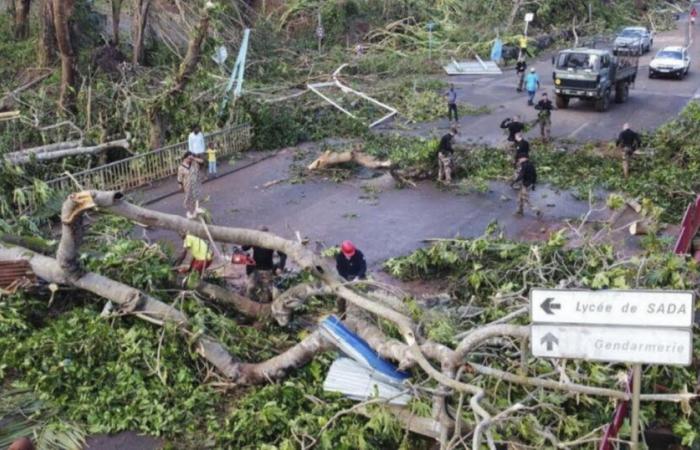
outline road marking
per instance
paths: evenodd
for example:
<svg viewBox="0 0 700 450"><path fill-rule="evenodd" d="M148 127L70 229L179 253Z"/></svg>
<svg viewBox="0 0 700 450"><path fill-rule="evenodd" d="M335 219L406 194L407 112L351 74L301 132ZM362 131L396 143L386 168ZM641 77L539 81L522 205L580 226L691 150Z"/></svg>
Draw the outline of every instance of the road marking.
<svg viewBox="0 0 700 450"><path fill-rule="evenodd" d="M589 123L591 122L585 122L576 129L571 133L569 134L568 138L574 138L584 129L591 124Z"/></svg>

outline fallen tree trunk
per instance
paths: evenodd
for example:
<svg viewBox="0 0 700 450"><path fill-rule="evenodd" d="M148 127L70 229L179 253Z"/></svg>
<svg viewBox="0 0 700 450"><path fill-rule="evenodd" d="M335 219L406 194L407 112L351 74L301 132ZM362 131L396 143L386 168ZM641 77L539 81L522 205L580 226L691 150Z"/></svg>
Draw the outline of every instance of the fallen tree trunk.
<svg viewBox="0 0 700 450"><path fill-rule="evenodd" d="M95 294L116 304L120 312L133 314L150 322L175 324L184 335L193 336L188 327L188 319L185 314L169 305L136 289L98 274L88 272L75 279L65 272L56 259L37 254L25 248L13 247L0 243L0 260L27 260L38 277L48 282L73 286ZM222 344L207 336L198 336L194 343L196 352L209 362L223 375L235 383L244 384L257 384L281 379L290 370L304 365L320 352L330 350L333 346L317 332L312 334L285 352L266 361L258 363L248 363L237 361Z"/></svg>
<svg viewBox="0 0 700 450"><path fill-rule="evenodd" d="M83 195L71 195L65 202L61 213L62 225L62 235L56 259L35 253L25 248L0 243L0 260L24 260L28 262L37 276L51 283L70 285L91 292L116 304L120 312L134 314L146 320L160 324L173 323L185 336L193 337L187 326L188 320L186 315L177 309L143 292L124 284L91 272L83 273L78 265L78 251L82 238L82 216L85 211L97 205L110 205L121 198L121 194L113 192L90 192L90 199ZM288 370L304 365L318 353L331 348L332 344L322 337L320 332L315 332L282 354L261 363L246 363L237 361L220 343L208 336L196 336L194 343L196 352L212 364L221 373L235 383L247 384L260 383L278 379L286 374Z"/></svg>
<svg viewBox="0 0 700 450"><path fill-rule="evenodd" d="M81 141L71 141L46 145L9 153L5 154L4 157L13 164L28 164L34 159L38 161L45 161L80 155L95 155L112 148L119 148L128 149L130 145L129 140L129 136L122 139L107 142L91 146L83 147Z"/></svg>
<svg viewBox="0 0 700 450"><path fill-rule="evenodd" d="M354 162L367 168L372 169L387 169L392 167L393 165L391 161L382 161L375 158L360 151L356 150L341 152L335 152L328 150L308 166L308 170L317 170L326 168L331 166L350 162Z"/></svg>
<svg viewBox="0 0 700 450"><path fill-rule="evenodd" d="M238 294L220 286L204 282L200 282L195 290L209 299L213 299L232 306L238 311L249 317L257 319L263 319L271 316L272 310L270 303L260 303Z"/></svg>

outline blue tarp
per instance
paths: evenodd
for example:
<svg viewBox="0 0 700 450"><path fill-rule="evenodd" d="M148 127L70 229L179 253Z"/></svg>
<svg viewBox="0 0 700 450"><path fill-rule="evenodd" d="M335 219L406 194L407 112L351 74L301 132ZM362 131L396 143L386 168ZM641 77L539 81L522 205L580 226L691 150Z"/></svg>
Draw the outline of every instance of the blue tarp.
<svg viewBox="0 0 700 450"><path fill-rule="evenodd" d="M490 59L493 61L498 61L502 59L502 49L503 45L502 41L498 38L496 38L493 45L491 52Z"/></svg>

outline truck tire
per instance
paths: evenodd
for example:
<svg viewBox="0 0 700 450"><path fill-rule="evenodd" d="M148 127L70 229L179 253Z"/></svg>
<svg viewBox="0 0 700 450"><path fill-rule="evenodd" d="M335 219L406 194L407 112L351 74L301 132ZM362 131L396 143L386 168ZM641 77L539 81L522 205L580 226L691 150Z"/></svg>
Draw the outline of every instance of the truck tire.
<svg viewBox="0 0 700 450"><path fill-rule="evenodd" d="M627 82L624 81L617 83L615 91L615 103L624 103L628 99L629 91L629 86Z"/></svg>
<svg viewBox="0 0 700 450"><path fill-rule="evenodd" d="M559 109L564 109L568 108L570 98L559 94L557 94L555 99L556 107Z"/></svg>
<svg viewBox="0 0 700 450"><path fill-rule="evenodd" d="M599 112L603 112L608 110L610 103L610 90L606 90L601 98L597 99L595 105L596 110Z"/></svg>

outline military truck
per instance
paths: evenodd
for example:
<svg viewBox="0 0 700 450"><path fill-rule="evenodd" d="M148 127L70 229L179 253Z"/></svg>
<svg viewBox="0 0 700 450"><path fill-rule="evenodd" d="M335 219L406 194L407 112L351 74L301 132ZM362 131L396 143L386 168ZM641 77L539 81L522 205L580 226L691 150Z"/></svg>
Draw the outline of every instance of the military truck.
<svg viewBox="0 0 700 450"><path fill-rule="evenodd" d="M611 98L614 94L614 101L621 104L627 100L630 86L635 82L638 69L638 58L632 56L614 55L610 50L583 48L574 48L561 51L553 58L554 69L553 74L556 98L556 106L561 109L567 108L571 97L595 103L596 111L606 111L609 107Z"/></svg>

